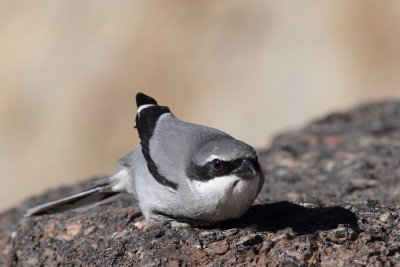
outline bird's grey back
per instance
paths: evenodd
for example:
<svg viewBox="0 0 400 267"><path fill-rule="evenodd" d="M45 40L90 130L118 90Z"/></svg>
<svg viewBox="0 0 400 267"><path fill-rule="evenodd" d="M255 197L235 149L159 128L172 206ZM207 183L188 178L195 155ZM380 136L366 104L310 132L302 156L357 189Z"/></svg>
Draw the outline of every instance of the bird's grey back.
<svg viewBox="0 0 400 267"><path fill-rule="evenodd" d="M184 122L178 119L170 113L167 113L162 115L157 123L153 136L150 141L150 155L157 163L161 175L163 175L174 182L178 184L185 180L186 175L185 171L188 163L194 150L200 149L201 145L215 138L228 138L232 139L232 137L221 131L211 128L190 123Z"/></svg>

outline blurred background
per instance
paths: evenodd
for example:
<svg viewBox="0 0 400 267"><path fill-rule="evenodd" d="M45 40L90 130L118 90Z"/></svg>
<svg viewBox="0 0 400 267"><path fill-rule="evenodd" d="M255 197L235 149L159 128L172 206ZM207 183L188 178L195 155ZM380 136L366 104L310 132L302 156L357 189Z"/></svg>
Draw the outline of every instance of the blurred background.
<svg viewBox="0 0 400 267"><path fill-rule="evenodd" d="M97 175L111 174L115 169L115 162L134 148L138 141L134 126L135 108L134 96L139 90L149 94L162 104L170 106L174 113L181 119L218 128L257 147L266 147L274 134L300 126L328 112L349 108L353 105L368 101L400 98L400 1L273 1L86 1L0 1L0 210L5 209L32 195L62 184L69 184Z"/></svg>

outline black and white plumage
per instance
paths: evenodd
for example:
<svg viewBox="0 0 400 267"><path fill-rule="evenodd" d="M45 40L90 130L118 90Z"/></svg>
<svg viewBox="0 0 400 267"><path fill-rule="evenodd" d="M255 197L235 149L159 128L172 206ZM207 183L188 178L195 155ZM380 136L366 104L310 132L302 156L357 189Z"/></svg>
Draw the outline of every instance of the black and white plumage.
<svg viewBox="0 0 400 267"><path fill-rule="evenodd" d="M38 206L28 210L27 216L51 213L78 208L82 206L91 206L120 192L127 192L135 195L146 220L173 220L189 222L213 222L240 217L249 209L261 189L264 182L264 175L259 164L255 150L250 146L232 137L221 131L211 128L181 121L174 116L167 107L158 105L154 99L139 92L136 97L137 107L136 126L140 139L140 145L133 151L118 162L119 171L107 179L105 183L85 192L63 199Z"/></svg>

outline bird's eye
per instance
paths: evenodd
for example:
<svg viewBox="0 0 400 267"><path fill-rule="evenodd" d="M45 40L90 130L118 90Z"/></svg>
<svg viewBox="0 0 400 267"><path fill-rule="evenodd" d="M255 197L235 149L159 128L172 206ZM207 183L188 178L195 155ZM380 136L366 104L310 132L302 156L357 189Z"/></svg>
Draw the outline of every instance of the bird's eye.
<svg viewBox="0 0 400 267"><path fill-rule="evenodd" d="M222 161L218 159L214 159L213 161L212 159L212 163L211 161L213 169L218 170L220 170L222 167L223 163Z"/></svg>

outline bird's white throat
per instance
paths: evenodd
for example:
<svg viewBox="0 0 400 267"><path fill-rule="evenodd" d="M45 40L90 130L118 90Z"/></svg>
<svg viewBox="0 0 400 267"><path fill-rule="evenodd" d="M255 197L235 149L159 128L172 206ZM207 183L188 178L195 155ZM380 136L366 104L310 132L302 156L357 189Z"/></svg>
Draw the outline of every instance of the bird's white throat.
<svg viewBox="0 0 400 267"><path fill-rule="evenodd" d="M216 178L205 181L192 180L188 182L189 186L197 200L201 202L205 210L214 211L215 220L220 220L240 217L246 212L254 200L258 191L259 175L249 180L243 179L235 175L227 175L229 176L216 177Z"/></svg>

